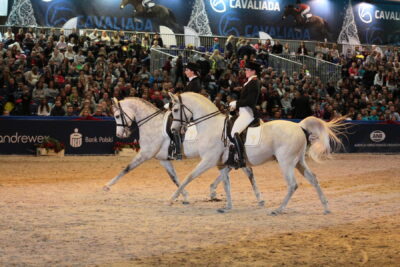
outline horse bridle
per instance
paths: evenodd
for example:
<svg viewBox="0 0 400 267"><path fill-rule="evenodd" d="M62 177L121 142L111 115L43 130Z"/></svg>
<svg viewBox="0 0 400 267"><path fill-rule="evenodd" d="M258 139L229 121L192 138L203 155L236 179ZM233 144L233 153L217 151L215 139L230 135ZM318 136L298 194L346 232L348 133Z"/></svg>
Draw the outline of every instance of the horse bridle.
<svg viewBox="0 0 400 267"><path fill-rule="evenodd" d="M187 106L183 104L182 100L181 95L178 95L178 98L180 106L180 119L175 119L174 117L173 121L177 121L181 123L182 127L187 128L189 124L191 125L195 125L218 115L222 113L218 110L214 112L208 114L204 116L200 117L196 119L193 118L193 113ZM187 110L191 115L191 119L188 117L185 110Z"/></svg>
<svg viewBox="0 0 400 267"><path fill-rule="evenodd" d="M118 108L120 111L121 120L121 124L116 124L117 127L123 127L124 131L124 133L127 132L127 128L128 129L132 130L133 126L133 122L136 122L137 126L139 127L143 125L158 115L164 112L162 111L164 110L158 110L155 112L146 117L139 121L136 121L136 120L135 116L133 119L129 117L127 113L123 110L121 105L119 101L118 104ZM129 119L130 124L129 126L128 121Z"/></svg>

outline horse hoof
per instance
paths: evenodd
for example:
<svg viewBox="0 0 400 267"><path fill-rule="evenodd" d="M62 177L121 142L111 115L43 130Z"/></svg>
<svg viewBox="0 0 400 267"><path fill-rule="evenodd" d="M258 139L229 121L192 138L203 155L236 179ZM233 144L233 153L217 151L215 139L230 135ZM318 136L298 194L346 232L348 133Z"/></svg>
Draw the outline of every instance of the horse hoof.
<svg viewBox="0 0 400 267"><path fill-rule="evenodd" d="M275 210L271 212L270 211L269 215L274 216L276 216L280 214L281 212L282 211Z"/></svg>
<svg viewBox="0 0 400 267"><path fill-rule="evenodd" d="M110 191L111 188L109 186L105 185L103 188L103 191L107 192Z"/></svg>
<svg viewBox="0 0 400 267"><path fill-rule="evenodd" d="M182 203L183 205L187 205L190 204L189 201L183 201Z"/></svg>
<svg viewBox="0 0 400 267"><path fill-rule="evenodd" d="M324 213L324 215L331 214L331 211L329 210L325 210Z"/></svg>
<svg viewBox="0 0 400 267"><path fill-rule="evenodd" d="M230 211L232 209L228 208L221 208L216 210L218 211L216 212L221 213L226 213Z"/></svg>
<svg viewBox="0 0 400 267"><path fill-rule="evenodd" d="M263 200L259 202L258 203L259 208L260 207L264 207L265 205L265 201Z"/></svg>

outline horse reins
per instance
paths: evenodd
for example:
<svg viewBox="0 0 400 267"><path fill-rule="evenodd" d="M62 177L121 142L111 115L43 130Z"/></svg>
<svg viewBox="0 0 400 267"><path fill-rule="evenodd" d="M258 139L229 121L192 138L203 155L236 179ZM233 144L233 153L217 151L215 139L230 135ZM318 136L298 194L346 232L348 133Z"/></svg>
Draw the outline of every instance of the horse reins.
<svg viewBox="0 0 400 267"><path fill-rule="evenodd" d="M142 119L143 120L136 121L136 119L134 117L133 119L129 117L127 113L123 110L121 105L119 101L118 103L118 107L120 111L121 120L121 124L116 124L116 126L124 127L124 132L126 128L132 128L133 122L136 122L137 126L139 127L143 125L158 115L164 112L162 111L164 110L157 110L157 111ZM129 127L128 122L129 121L125 118L128 118L130 122L131 125Z"/></svg>
<svg viewBox="0 0 400 267"><path fill-rule="evenodd" d="M183 104L182 100L181 95L178 95L178 97L180 105L180 119L173 119L173 121L177 121L181 123L184 127L188 125L189 124L194 125L198 124L202 122L218 115L222 113L219 110L208 114L204 116L200 117L196 119L193 119L193 112ZM189 121L189 119L185 111L185 109L189 112L191 113L192 117Z"/></svg>

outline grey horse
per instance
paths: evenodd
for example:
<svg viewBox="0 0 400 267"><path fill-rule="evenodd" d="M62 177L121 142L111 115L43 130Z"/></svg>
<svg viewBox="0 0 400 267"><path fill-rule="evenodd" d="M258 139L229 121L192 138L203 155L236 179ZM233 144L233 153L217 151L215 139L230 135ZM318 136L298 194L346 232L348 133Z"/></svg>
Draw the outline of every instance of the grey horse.
<svg viewBox="0 0 400 267"><path fill-rule="evenodd" d="M287 205L298 186L294 176L295 167L313 185L317 192L324 209L324 213L330 213L327 200L315 176L305 162L305 155L307 151L314 160L320 161L324 155L329 156L331 152L331 143L340 146L341 142L337 135L343 126L341 122L342 118L327 122L312 116L306 118L299 123L281 120L272 121L261 125L260 141L258 145L245 147L246 159L249 165L259 165L273 159L277 160L286 180L288 187L288 192L280 206L270 213L274 215L281 213ZM200 153L201 161L196 167L186 178L178 189L172 196L170 201L173 202L185 186L205 171L220 162L225 162L228 156L228 149L224 145L220 137L224 127L224 116L212 116L198 125L198 141L201 148ZM173 103L172 112L174 119L171 129L177 130L191 122L207 116L218 110L214 104L202 95L188 92L178 96L170 94ZM225 209L220 210L222 213L232 208L229 176L225 175L225 187L227 203ZM312 144L307 147L307 133L311 134L308 139Z"/></svg>
<svg viewBox="0 0 400 267"><path fill-rule="evenodd" d="M140 140L140 150L129 165L103 187L104 191L109 191L112 185L113 185L126 174L147 160L154 158L159 160L161 164L166 170L173 182L179 187L180 183L172 163L168 158L168 149L170 142L169 137L163 134L163 130L166 113L160 110L152 104L141 98L130 97L118 102L117 98L112 98L113 102L114 117L117 125L116 130L116 135L121 138L125 138L131 136L131 125L134 120L139 124ZM202 146L195 140L193 141L184 141L183 145L186 158L198 158L202 150ZM258 205L263 207L264 201L258 188L251 168L243 168L244 173L248 176L257 199ZM223 173L210 185L210 200L218 200L216 196L216 190L217 186L227 174ZM188 204L188 193L182 189L182 194L184 198L183 203ZM215 165L222 171L223 167Z"/></svg>

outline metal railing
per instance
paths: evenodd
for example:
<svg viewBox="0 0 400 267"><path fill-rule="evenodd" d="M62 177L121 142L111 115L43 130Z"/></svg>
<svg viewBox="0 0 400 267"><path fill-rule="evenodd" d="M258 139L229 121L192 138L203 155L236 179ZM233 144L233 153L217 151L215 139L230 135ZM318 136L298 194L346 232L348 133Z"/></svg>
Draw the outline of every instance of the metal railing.
<svg viewBox="0 0 400 267"><path fill-rule="evenodd" d="M268 59L268 66L271 67L280 75L285 71L288 75L292 75L294 71L295 72L299 73L303 66L301 63L276 55L272 54L269 54Z"/></svg>
<svg viewBox="0 0 400 267"><path fill-rule="evenodd" d="M341 73L342 65L336 64L314 57L303 55L280 55L280 56L290 60L292 60L306 66L306 68L313 77L319 77L324 84L333 81L338 81L341 77Z"/></svg>
<svg viewBox="0 0 400 267"><path fill-rule="evenodd" d="M165 62L168 58L168 57L177 58L178 56L182 56L182 59L183 63L192 62L197 62L197 61L204 53L191 49L168 48L151 48L150 53L151 51L151 68L150 66L151 71L162 68L164 66Z"/></svg>
<svg viewBox="0 0 400 267"><path fill-rule="evenodd" d="M296 40L278 39L273 40L279 40L282 45L288 44L290 52L296 52L301 43L303 42L308 51L313 52L318 44L322 44L330 48L336 46L338 50L345 54L348 48L354 50L357 46L361 50L372 50L374 45L365 44L355 45L332 43L317 41ZM215 35L211 36L199 36L200 44L200 50L203 52L210 51L215 43L213 38L218 38L218 43L222 50L224 49L227 36L220 36ZM167 43L171 42L176 43L176 47L182 49L186 47L185 40L185 34L162 34L164 41ZM16 33L20 27L26 32L27 29L32 28L34 33L38 34L42 32L49 34L53 28L58 34L62 28L46 27L40 27L12 26L13 32ZM147 33L152 38L155 33L145 32L124 31L125 35L130 38L133 34L136 34L138 38L143 38ZM235 37L236 41L241 38L248 40L254 44L258 42L260 38L239 37ZM10 26L4 25L0 25L0 32L5 33ZM394 47L394 45L378 45L383 51L390 47ZM80 32L84 31L91 33L95 29L79 29ZM111 35L116 30L104 30L107 34ZM65 34L69 34L72 29L64 29ZM102 29L98 29L99 33L103 31ZM197 38L197 36L190 36L194 38Z"/></svg>
<svg viewBox="0 0 400 267"><path fill-rule="evenodd" d="M172 57L173 59L178 57L177 55L173 55L163 51L160 49L151 48L150 51L151 60L150 61L150 72L152 72L152 73L156 70L160 70L165 64L165 63L168 59L168 58Z"/></svg>

